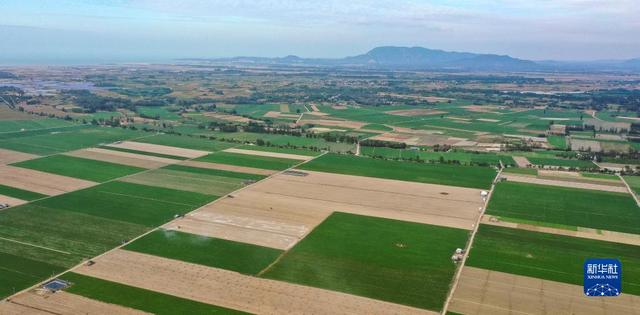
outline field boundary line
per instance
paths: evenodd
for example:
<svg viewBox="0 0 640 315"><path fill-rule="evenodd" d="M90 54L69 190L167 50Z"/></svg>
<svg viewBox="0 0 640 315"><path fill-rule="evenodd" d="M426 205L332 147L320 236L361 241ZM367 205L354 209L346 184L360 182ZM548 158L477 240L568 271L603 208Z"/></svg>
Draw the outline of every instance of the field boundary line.
<svg viewBox="0 0 640 315"><path fill-rule="evenodd" d="M16 296L30 291L42 285L57 278L86 264L87 261L91 261L107 255L117 250L125 250L122 248L137 240L146 236L160 229L169 223L177 219L173 219L142 234L129 240L129 241L124 244L119 245L91 258L85 260L61 272L43 280L29 287L15 293L4 298L5 301L9 301ZM228 193L220 197L185 214L185 215L190 214L218 201L222 200L228 196L253 186L262 181L295 168L303 164L307 163L328 153L328 151L326 151L312 159L302 162L266 177L261 180ZM135 174L151 171L155 169L149 169ZM214 154L222 151L217 151L210 154ZM118 179L114 179L110 181L115 181ZM243 144L239 144L236 146L240 146ZM123 177L131 176L132 174ZM187 160L193 160L192 158Z"/></svg>
<svg viewBox="0 0 640 315"><path fill-rule="evenodd" d="M442 310L441 314L445 315L447 311L459 282L464 267L470 251L472 247L473 242L478 231L481 223L482 218L486 210L495 189L497 183L501 177L504 168L500 168L500 169L495 177L490 190L487 197L484 205L476 221L475 225L465 249L464 255L459 267L457 268L455 276L448 295Z"/></svg>
<svg viewBox="0 0 640 315"><path fill-rule="evenodd" d="M638 197L634 191L626 181L622 175L618 175L618 176L620 179L625 185L628 191L634 199L635 200L637 205L640 207L640 201Z"/></svg>
<svg viewBox="0 0 640 315"><path fill-rule="evenodd" d="M3 237L0 237L0 240L4 240L10 242L12 242L20 244L34 247L43 249L60 253L68 255L72 254L71 253L60 250L55 249L37 245L24 242L7 238Z"/></svg>

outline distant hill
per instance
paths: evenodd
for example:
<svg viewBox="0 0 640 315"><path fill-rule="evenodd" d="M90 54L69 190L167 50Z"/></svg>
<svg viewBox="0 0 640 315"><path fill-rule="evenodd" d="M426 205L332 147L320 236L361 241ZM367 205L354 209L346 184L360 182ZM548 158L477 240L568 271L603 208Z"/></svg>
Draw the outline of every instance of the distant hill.
<svg viewBox="0 0 640 315"><path fill-rule="evenodd" d="M640 71L640 59L600 61L581 61L577 62L563 61L533 61L514 58L508 55L486 54L481 54L466 52L456 52L420 47L409 47L384 46L374 48L366 53L354 56L333 59L321 58L303 58L292 55L277 58L255 57L241 57L210 59L203 59L206 61L272 65L347 67L394 70L441 70L464 71L493 71L504 72L529 71Z"/></svg>

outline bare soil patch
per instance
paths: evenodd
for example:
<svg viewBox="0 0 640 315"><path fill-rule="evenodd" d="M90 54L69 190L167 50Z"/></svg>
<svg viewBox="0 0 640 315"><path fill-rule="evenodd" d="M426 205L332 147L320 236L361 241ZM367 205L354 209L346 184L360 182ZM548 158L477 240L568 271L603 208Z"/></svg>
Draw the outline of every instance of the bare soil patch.
<svg viewBox="0 0 640 315"><path fill-rule="evenodd" d="M398 110L386 111L385 113L387 114L399 116L405 116L409 117L418 116L422 116L437 115L444 114L447 112L438 110L430 109L406 109L404 110Z"/></svg>
<svg viewBox="0 0 640 315"><path fill-rule="evenodd" d="M638 314L638 305L640 305L640 297L636 296L623 294L615 298L599 297L586 297L581 286L574 285L499 272L470 267L464 267L462 274L449 308L450 311L469 315L478 314L548 314L551 309L556 314Z"/></svg>
<svg viewBox="0 0 640 315"><path fill-rule="evenodd" d="M277 171L261 169L249 167L236 166L232 165L216 163L209 162L191 161L183 161L181 164L182 165L203 168L223 170L244 173L250 174L263 175L268 176L277 172Z"/></svg>
<svg viewBox="0 0 640 315"><path fill-rule="evenodd" d="M628 193L627 189L623 184L619 185L611 185L585 182L581 177L577 180L561 180L547 179L536 177L526 176L522 176L507 174L503 174L502 177L510 181L543 185L563 187L586 189L605 191L615 192Z"/></svg>
<svg viewBox="0 0 640 315"><path fill-rule="evenodd" d="M287 113L285 112L290 112L290 110L288 104L280 104L280 112Z"/></svg>
<svg viewBox="0 0 640 315"><path fill-rule="evenodd" d="M234 115L220 113L214 112L207 112L203 113L204 116L227 121L236 122L247 123L253 121L252 119L246 117Z"/></svg>
<svg viewBox="0 0 640 315"><path fill-rule="evenodd" d="M27 201L11 197L10 196L0 195L0 204L7 204L12 207L15 206L17 206L29 202Z"/></svg>
<svg viewBox="0 0 640 315"><path fill-rule="evenodd" d="M514 156L512 157L516 163L518 167L525 168L532 164L530 162L526 157L518 156Z"/></svg>
<svg viewBox="0 0 640 315"><path fill-rule="evenodd" d="M202 302L257 314L420 314L437 314L433 312L332 291L243 275L235 272L122 250L117 250L97 259L94 266L82 266L73 271L86 275Z"/></svg>
<svg viewBox="0 0 640 315"><path fill-rule="evenodd" d="M112 143L107 146L113 147L156 153L176 156L188 158L195 158L210 154L210 152L198 150L189 149L153 144L143 143L128 141L122 141L124 142Z"/></svg>
<svg viewBox="0 0 640 315"><path fill-rule="evenodd" d="M59 291L55 293L37 293L33 291L29 291L14 297L9 301L5 303L0 303L0 313L3 314L101 314L150 314L148 313L118 305L106 303L63 291Z"/></svg>
<svg viewBox="0 0 640 315"><path fill-rule="evenodd" d="M39 157L36 155L9 150L0 148L0 164L10 164L27 160L33 159Z"/></svg>
<svg viewBox="0 0 640 315"><path fill-rule="evenodd" d="M89 148L65 153L67 155L78 157L114 163L151 169L157 168L180 162L181 161L172 159L146 155L111 150L98 148Z"/></svg>
<svg viewBox="0 0 640 315"><path fill-rule="evenodd" d="M602 151L602 148L600 142L596 141L578 139L574 138L570 139L571 148L572 150L577 151L587 151L598 152Z"/></svg>
<svg viewBox="0 0 640 315"><path fill-rule="evenodd" d="M313 156L309 156L293 154L280 153L274 152L260 151L241 149L232 148L223 150L226 152L242 154L259 156L272 157L289 159L300 160L306 161L314 158Z"/></svg>
<svg viewBox="0 0 640 315"><path fill-rule="evenodd" d="M298 122L298 125L312 124L317 125L333 127L339 127L351 129L358 129L366 125L366 123L358 122L354 121L340 120L318 119L305 119Z"/></svg>
<svg viewBox="0 0 640 315"><path fill-rule="evenodd" d="M0 165L0 178L2 178L2 184L8 186L52 196L96 185L98 183L49 173L28 169L10 166Z"/></svg>
<svg viewBox="0 0 640 315"><path fill-rule="evenodd" d="M270 111L263 115L263 117L272 118L297 118L301 115L291 114L287 114L280 112L274 111Z"/></svg>
<svg viewBox="0 0 640 315"><path fill-rule="evenodd" d="M304 171L308 176L295 176L279 174L258 183L188 214L184 219L179 219L167 224L166 228L260 245L280 249L289 249L334 211L343 212L466 229L472 229L483 203L480 194L480 190L447 186L317 172Z"/></svg>
<svg viewBox="0 0 640 315"><path fill-rule="evenodd" d="M312 104L310 105L311 109L315 112L320 112L319 108L314 104Z"/></svg>

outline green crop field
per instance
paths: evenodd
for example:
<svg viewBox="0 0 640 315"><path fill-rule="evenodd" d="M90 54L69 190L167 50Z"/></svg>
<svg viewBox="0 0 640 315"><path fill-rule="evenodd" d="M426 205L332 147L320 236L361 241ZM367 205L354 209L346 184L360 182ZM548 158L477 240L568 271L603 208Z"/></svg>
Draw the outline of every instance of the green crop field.
<svg viewBox="0 0 640 315"><path fill-rule="evenodd" d="M136 142L155 144L169 146L198 150L214 152L237 146L237 144L212 140L193 136L183 136L167 134L159 134L151 136L136 139Z"/></svg>
<svg viewBox="0 0 640 315"><path fill-rule="evenodd" d="M263 274L264 277L353 294L437 311L441 309L447 294L455 269L450 257L453 250L457 247L464 247L468 236L468 231L457 229L335 212L330 216L292 249L280 260Z"/></svg>
<svg viewBox="0 0 640 315"><path fill-rule="evenodd" d="M18 256L0 252L0 298L4 298L17 292L53 275L64 271L64 268L48 264L44 262L29 259Z"/></svg>
<svg viewBox="0 0 640 315"><path fill-rule="evenodd" d="M570 167L577 168L597 168L597 166L591 161L586 160L568 159L551 158L539 157L527 157L531 164L542 166L552 166L563 167L572 168Z"/></svg>
<svg viewBox="0 0 640 315"><path fill-rule="evenodd" d="M195 159L200 161L217 163L265 169L272 170L284 170L302 162L298 160L279 158L249 155L224 152L217 152L206 156Z"/></svg>
<svg viewBox="0 0 640 315"><path fill-rule="evenodd" d="M15 132L26 130L48 129L52 129L62 127L70 126L73 124L65 120L57 119L28 119L24 120L0 120L0 133Z"/></svg>
<svg viewBox="0 0 640 315"><path fill-rule="evenodd" d="M178 160L184 160L189 159L186 157L177 156L165 154L153 152L143 151L131 149L115 147L113 146L99 146L99 148L104 149L116 151L136 154L152 156L171 159Z"/></svg>
<svg viewBox="0 0 640 315"><path fill-rule="evenodd" d="M328 172L351 175L364 176L400 180L475 188L488 189L497 173L494 169L485 167L464 166L393 161L334 154L327 154L298 167L305 170Z"/></svg>
<svg viewBox="0 0 640 315"><path fill-rule="evenodd" d="M238 172L222 170L201 168L174 164L175 165L168 165L162 168L164 169L192 173L204 175L217 176L231 178L246 180L260 180L265 178L266 176L262 175L242 173Z"/></svg>
<svg viewBox="0 0 640 315"><path fill-rule="evenodd" d="M29 201L46 197L46 195L41 194L8 186L2 185L0 183L0 195L10 196L11 197L24 200Z"/></svg>
<svg viewBox="0 0 640 315"><path fill-rule="evenodd" d="M624 244L522 230L486 225L481 225L474 241L467 263L470 266L520 275L579 285L583 284L583 264L587 258L618 258L623 264L622 290L626 293L640 295L640 247Z"/></svg>
<svg viewBox="0 0 640 315"><path fill-rule="evenodd" d="M465 152L432 152L402 149L395 149L383 147L361 147L361 154L369 156L378 156L391 159L418 159L433 163L441 162L446 163L459 162L468 165L472 164L483 165L499 166L501 161L506 166L512 166L516 164L511 156L505 155L499 155L491 153Z"/></svg>
<svg viewBox="0 0 640 315"><path fill-rule="evenodd" d="M640 176L624 176L624 179L634 192L638 195L640 195Z"/></svg>
<svg viewBox="0 0 640 315"><path fill-rule="evenodd" d="M153 119L170 120L176 120L180 119L180 115L175 112L169 111L166 107L156 106L136 106L136 110L141 116Z"/></svg>
<svg viewBox="0 0 640 315"><path fill-rule="evenodd" d="M277 259L282 252L281 250L243 243L175 231L157 230L126 246L125 249L139 252L208 266L230 270L246 274L255 275Z"/></svg>
<svg viewBox="0 0 640 315"><path fill-rule="evenodd" d="M526 220L615 231L640 234L640 210L633 199L629 194L592 190L570 188L511 182L503 182L497 184L487 209L488 214Z"/></svg>
<svg viewBox="0 0 640 315"><path fill-rule="evenodd" d="M215 199L217 197L193 192L122 182L110 182L105 184L38 201L36 203L47 207L81 213L99 217L152 227L158 226L172 219L175 214L183 214L190 211Z"/></svg>
<svg viewBox="0 0 640 315"><path fill-rule="evenodd" d="M548 136L547 139L548 143L552 146L558 149L563 149L567 148L567 144L565 136Z"/></svg>
<svg viewBox="0 0 640 315"><path fill-rule="evenodd" d="M393 131L393 128L386 126L382 124L368 124L364 126L361 129L375 130L380 131Z"/></svg>
<svg viewBox="0 0 640 315"><path fill-rule="evenodd" d="M538 170L534 168L524 168L510 167L504 169L503 172L508 173L518 174L527 175L532 175L537 176L538 174Z"/></svg>
<svg viewBox="0 0 640 315"><path fill-rule="evenodd" d="M78 128L68 129L62 131L48 132L44 134L40 133L31 136L15 137L0 140L0 148L8 149L28 153L42 155L47 155L69 151L83 148L96 146L101 144L130 139L146 135L141 131L133 131L128 129L104 127L91 127L78 124Z"/></svg>
<svg viewBox="0 0 640 315"><path fill-rule="evenodd" d="M246 313L182 298L170 295L91 277L70 272L63 275L62 279L74 284L65 291L92 299L104 302L123 306L159 315L188 314L246 314Z"/></svg>
<svg viewBox="0 0 640 315"><path fill-rule="evenodd" d="M221 196L239 188L243 187L246 180L239 178L230 177L208 174L204 172L185 171L172 169L162 168L139 174L122 179L122 181L139 184L166 188L215 196Z"/></svg>
<svg viewBox="0 0 640 315"><path fill-rule="evenodd" d="M584 172L580 174L582 175L580 176L587 178L604 179L608 180L617 181L619 182L620 180L618 176L610 174L596 173L588 173Z"/></svg>
<svg viewBox="0 0 640 315"><path fill-rule="evenodd" d="M145 170L142 168L101 161L62 155L54 155L52 156L29 160L13 164L15 166L32 169L55 174L83 179L98 182L103 182Z"/></svg>
<svg viewBox="0 0 640 315"><path fill-rule="evenodd" d="M322 153L319 152L301 149L288 148L284 147L270 146L246 145L241 146L237 148L239 149L252 150L256 151L271 152L279 153L292 154L308 156L316 156Z"/></svg>

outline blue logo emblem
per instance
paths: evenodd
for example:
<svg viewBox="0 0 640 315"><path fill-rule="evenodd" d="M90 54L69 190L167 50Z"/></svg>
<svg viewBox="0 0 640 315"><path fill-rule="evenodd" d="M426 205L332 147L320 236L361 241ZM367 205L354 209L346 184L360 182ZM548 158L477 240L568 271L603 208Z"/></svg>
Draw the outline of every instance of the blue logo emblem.
<svg viewBox="0 0 640 315"><path fill-rule="evenodd" d="M622 292L621 287L622 265L618 259L588 259L584 264L584 293L588 296L619 296Z"/></svg>

